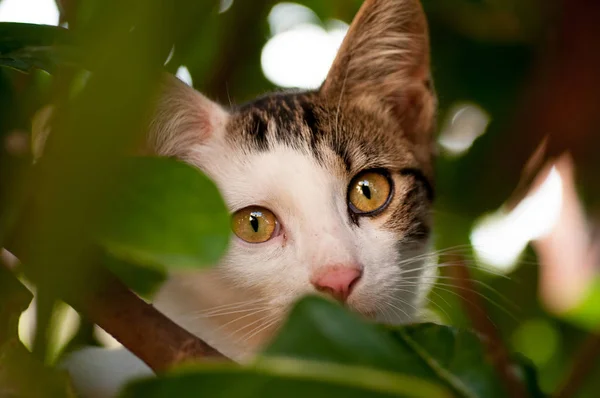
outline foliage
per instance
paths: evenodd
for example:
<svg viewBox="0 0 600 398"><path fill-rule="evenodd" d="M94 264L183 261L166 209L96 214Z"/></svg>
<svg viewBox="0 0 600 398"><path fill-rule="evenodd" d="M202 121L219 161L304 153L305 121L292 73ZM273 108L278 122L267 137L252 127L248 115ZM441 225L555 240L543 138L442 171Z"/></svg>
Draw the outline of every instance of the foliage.
<svg viewBox="0 0 600 398"><path fill-rule="evenodd" d="M301 397L308 395L342 397L346 396L459 397L503 397L507 395L493 368L478 337L470 332L432 324L426 324L389 328L373 324L367 324L330 302L315 298L307 298L297 304L280 334L257 362L249 367L222 364L194 366L177 370L161 378L135 383L124 393L125 397L169 396L190 393L209 393L213 396L247 396L276 397L288 391L285 395ZM534 389L531 396L542 396Z"/></svg>
<svg viewBox="0 0 600 398"><path fill-rule="evenodd" d="M38 321L50 318L55 300L78 298L95 283L98 270L110 270L128 287L148 297L169 269L210 265L224 252L229 236L228 213L215 185L197 170L174 160L130 156L143 133L142 127L156 91L157 78L164 67L173 72L183 65L189 69L196 87L214 99L239 103L273 87L260 71L260 51L270 33L265 19L275 0L235 1L230 10L219 14L217 1L118 1L60 1L69 28L0 22L0 142L6 142L16 130L30 139L30 122L42 105L53 104L57 109L43 158L32 166L30 149L13 151L0 147L0 246L11 249L24 262L12 273L0 268L0 396L7 391L18 396L74 396L67 379L44 355L51 323L39 321L33 356L17 338L17 320L32 298L15 276L33 283L40 297L50 297L38 307ZM123 393L124 397L214 396L441 397L501 397L509 395L485 340L469 330L470 320L461 310L461 291L441 282L431 296L432 308L453 327L425 324L393 328L366 323L335 304L310 297L298 303L278 337L256 362L245 366L219 363L186 364L155 378L133 382ZM468 101L483 107L492 117L488 130L463 157L440 155L438 162L436 222L438 249L467 244L472 226L479 217L503 204L519 182L524 161L509 156L523 138L513 126L515 107L529 81L546 27L552 22L557 4L543 6L537 1L427 1L423 2L430 21L434 76L440 99L440 120L445 120L455 102ZM492 319L512 351L539 352L512 339L528 320L542 319L559 342L548 357L531 357L536 369L518 355L511 355L510 369L531 397L543 397L538 382L546 393L557 390L559 377L569 371L577 342L585 335L576 325L598 326L598 287L593 288L582 310L559 317L547 313L535 295L539 270L523 265L508 280L476 272L487 295L497 290L519 305L518 323L506 315L502 305L490 305L485 316ZM349 22L361 4L360 0L300 1L319 16L321 25L333 18ZM598 157L589 157L579 171L585 177L595 173ZM591 206L598 204L597 187L589 183L582 187ZM592 397L600 386L592 377L577 396ZM33 378L40 384L26 383Z"/></svg>
<svg viewBox="0 0 600 398"><path fill-rule="evenodd" d="M229 230L229 216L224 204L215 186L211 181L189 165L169 159L151 158L131 159L124 169L120 190L114 193L115 200L109 205L107 225L99 238L110 253L125 260L150 266L190 267L216 263L227 246Z"/></svg>
<svg viewBox="0 0 600 398"><path fill-rule="evenodd" d="M4 396L33 397L47 396L58 397L76 397L70 386L66 372L53 369L46 366L31 355L19 340L17 330L18 319L21 313L29 306L32 296L30 292L6 269L0 267L0 299L3 305L0 315L0 324L2 328L0 332L0 393ZM37 383L30 383L33 378Z"/></svg>

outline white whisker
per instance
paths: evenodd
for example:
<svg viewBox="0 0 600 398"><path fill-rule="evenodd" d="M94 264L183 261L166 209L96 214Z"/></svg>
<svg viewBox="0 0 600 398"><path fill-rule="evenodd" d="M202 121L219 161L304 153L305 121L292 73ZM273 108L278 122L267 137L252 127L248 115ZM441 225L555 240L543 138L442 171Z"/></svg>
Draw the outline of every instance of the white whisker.
<svg viewBox="0 0 600 398"><path fill-rule="evenodd" d="M262 311L260 310L271 308L268 306L262 306L258 307L253 307L242 309L233 310L227 311L216 311L212 313L204 314L197 315L196 317L192 317L192 319L211 318L230 315L246 313L252 311Z"/></svg>
<svg viewBox="0 0 600 398"><path fill-rule="evenodd" d="M478 308L473 302L469 300L465 297L452 289L457 289L470 292L475 294L491 304L513 319L514 320L518 319L508 310L503 306L490 298L479 292L475 290L466 287L449 284L439 283L435 283L434 287L442 291L445 291L456 296L469 303L475 307ZM408 282L405 286L417 285L421 285L417 282Z"/></svg>
<svg viewBox="0 0 600 398"><path fill-rule="evenodd" d="M512 306L515 310L519 310L518 306L515 305L510 299L488 284L482 281L475 279L469 279L473 283L479 285L495 294L499 298L506 304ZM457 277L447 276L439 275L441 276L421 276L407 277L399 279L398 282L404 281L415 280L425 280L427 281L432 279L435 280L461 281L462 279ZM449 285L447 286L452 286L461 287L456 285ZM434 282L434 286L435 284L438 282Z"/></svg>
<svg viewBox="0 0 600 398"><path fill-rule="evenodd" d="M265 323L261 328L260 326L254 330L254 332L249 335L247 335L243 336L243 340L241 341L245 342L249 340L256 335L260 333L279 322L279 316L275 316L271 321L265 322Z"/></svg>
<svg viewBox="0 0 600 398"><path fill-rule="evenodd" d="M271 313L265 315L254 321L242 326L231 333L229 335L230 338L234 336L242 331L247 329L252 326L251 331L256 330L256 326L252 327L253 326L257 324L258 322L258 327L259 327L264 324L265 320L270 320L274 317L277 316ZM239 342L239 337L235 342Z"/></svg>
<svg viewBox="0 0 600 398"><path fill-rule="evenodd" d="M243 306L248 305L252 305L262 303L268 303L270 300L264 298L253 300L232 303L211 307L212 308L202 310L193 314L195 315L199 314L204 315L217 311L222 310L226 310L237 309Z"/></svg>
<svg viewBox="0 0 600 398"><path fill-rule="evenodd" d="M226 323L219 326L215 331L216 332L222 329L231 324L239 321L246 318L253 316L260 313L271 309L270 307L266 307L261 309L242 316L236 318Z"/></svg>

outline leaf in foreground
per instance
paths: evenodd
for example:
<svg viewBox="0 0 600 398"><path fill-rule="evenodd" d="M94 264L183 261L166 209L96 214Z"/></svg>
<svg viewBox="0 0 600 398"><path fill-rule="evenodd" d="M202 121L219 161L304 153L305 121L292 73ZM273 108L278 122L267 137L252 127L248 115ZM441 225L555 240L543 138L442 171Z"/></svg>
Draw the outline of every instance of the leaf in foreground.
<svg viewBox="0 0 600 398"><path fill-rule="evenodd" d="M365 397L381 398L390 397L411 397L434 398L451 397L450 393L442 387L416 378L361 367L311 361L277 358L261 359L254 366L242 367L232 364L202 364L180 369L162 377L135 382L127 387L122 395L123 398L137 398L203 396L214 398L247 397L275 398L288 397L360 398Z"/></svg>
<svg viewBox="0 0 600 398"><path fill-rule="evenodd" d="M230 235L229 214L215 184L194 167L173 159L144 157L129 159L124 173L119 180L112 202L108 207L108 219L105 229L101 235L101 241L109 253L125 261L152 267L195 267L215 264L226 249Z"/></svg>
<svg viewBox="0 0 600 398"><path fill-rule="evenodd" d="M28 306L32 298L31 294L18 280L12 273L0 264L0 312L0 397L46 397L69 398L75 396L72 390L66 373L49 368L38 361L23 345L19 340L17 333L17 328L19 317Z"/></svg>
<svg viewBox="0 0 600 398"><path fill-rule="evenodd" d="M417 378L444 385L453 390L458 397L505 397L506 394L487 357L481 341L473 333L435 324L423 324L398 327L386 327L366 322L332 302L317 298L305 298L298 303L291 313L288 321L272 344L264 353L269 356L281 356L355 365L379 369Z"/></svg>
<svg viewBox="0 0 600 398"><path fill-rule="evenodd" d="M0 23L0 65L24 72L29 72L35 68L44 70L48 72L54 72L59 65L80 63L74 47L69 45L72 41L69 30L55 26L19 23L5 23Z"/></svg>
<svg viewBox="0 0 600 398"><path fill-rule="evenodd" d="M593 331L597 331L600 326L600 277L596 277L590 284L584 298L580 301L576 307L571 309L565 313L560 314L564 319L580 327Z"/></svg>
<svg viewBox="0 0 600 398"><path fill-rule="evenodd" d="M1 262L2 260L0 257L0 345L8 340L16 338L18 330L18 323L21 313L27 309L33 297L32 293L24 286L20 282Z"/></svg>
<svg viewBox="0 0 600 398"><path fill-rule="evenodd" d="M0 347L0 396L5 397L12 397L35 398L39 397L74 398L75 396L70 381L66 372L57 370L44 365L40 362L15 338Z"/></svg>

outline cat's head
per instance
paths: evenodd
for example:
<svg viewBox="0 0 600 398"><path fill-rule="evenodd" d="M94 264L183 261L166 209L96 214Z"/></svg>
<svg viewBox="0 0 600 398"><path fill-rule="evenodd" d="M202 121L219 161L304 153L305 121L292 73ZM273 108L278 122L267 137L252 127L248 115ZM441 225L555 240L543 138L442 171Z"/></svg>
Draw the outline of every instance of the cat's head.
<svg viewBox="0 0 600 398"><path fill-rule="evenodd" d="M198 167L215 181L232 213L232 236L228 251L216 269L223 281L254 299L267 300L273 311L283 311L301 295L320 292L345 302L352 309L379 320L402 323L413 318L422 298L424 267L422 254L427 250L431 227L430 210L433 193L432 159L435 99L430 78L427 24L418 0L367 0L353 22L327 78L319 91L271 94L241 107L227 110L172 78L167 80L152 127L151 144L160 155L175 156Z"/></svg>

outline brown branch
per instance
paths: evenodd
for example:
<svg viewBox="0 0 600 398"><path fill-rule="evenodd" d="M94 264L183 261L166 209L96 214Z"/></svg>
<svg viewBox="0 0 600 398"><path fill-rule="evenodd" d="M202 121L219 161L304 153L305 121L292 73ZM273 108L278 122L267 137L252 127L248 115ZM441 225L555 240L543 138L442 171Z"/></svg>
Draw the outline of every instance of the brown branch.
<svg viewBox="0 0 600 398"><path fill-rule="evenodd" d="M470 276L470 273L462 256L453 254L448 256L450 263L458 265L455 267L449 267L449 271L457 282L457 287L460 291L458 295L475 331L485 337L483 342L487 350L488 357L494 366L498 375L502 381L510 397L515 398L524 398L528 396L526 389L522 383L517 377L513 369L508 351L496 328L486 315L485 305L482 301Z"/></svg>
<svg viewBox="0 0 600 398"><path fill-rule="evenodd" d="M125 347L143 361L155 372L161 372L179 363L201 359L226 359L222 354L197 337L175 323L151 305L145 302L108 271L96 264L92 264L86 278L79 282L87 287L76 292L54 291L63 300L111 335ZM17 244L26 240L13 237L7 244L7 248L20 259L27 259L26 244ZM32 275L34 282L39 280Z"/></svg>
<svg viewBox="0 0 600 398"><path fill-rule="evenodd" d="M80 299L70 300L71 304L110 334L156 372L161 372L178 363L207 358L225 358L220 353L206 343L176 324L152 306L141 299L113 276L107 274L103 275L104 283L88 295Z"/></svg>
<svg viewBox="0 0 600 398"><path fill-rule="evenodd" d="M598 357L600 357L600 334L591 334L581 345L578 351L568 374L554 395L555 398L569 398L575 396L577 392L584 383L594 369L598 364Z"/></svg>

